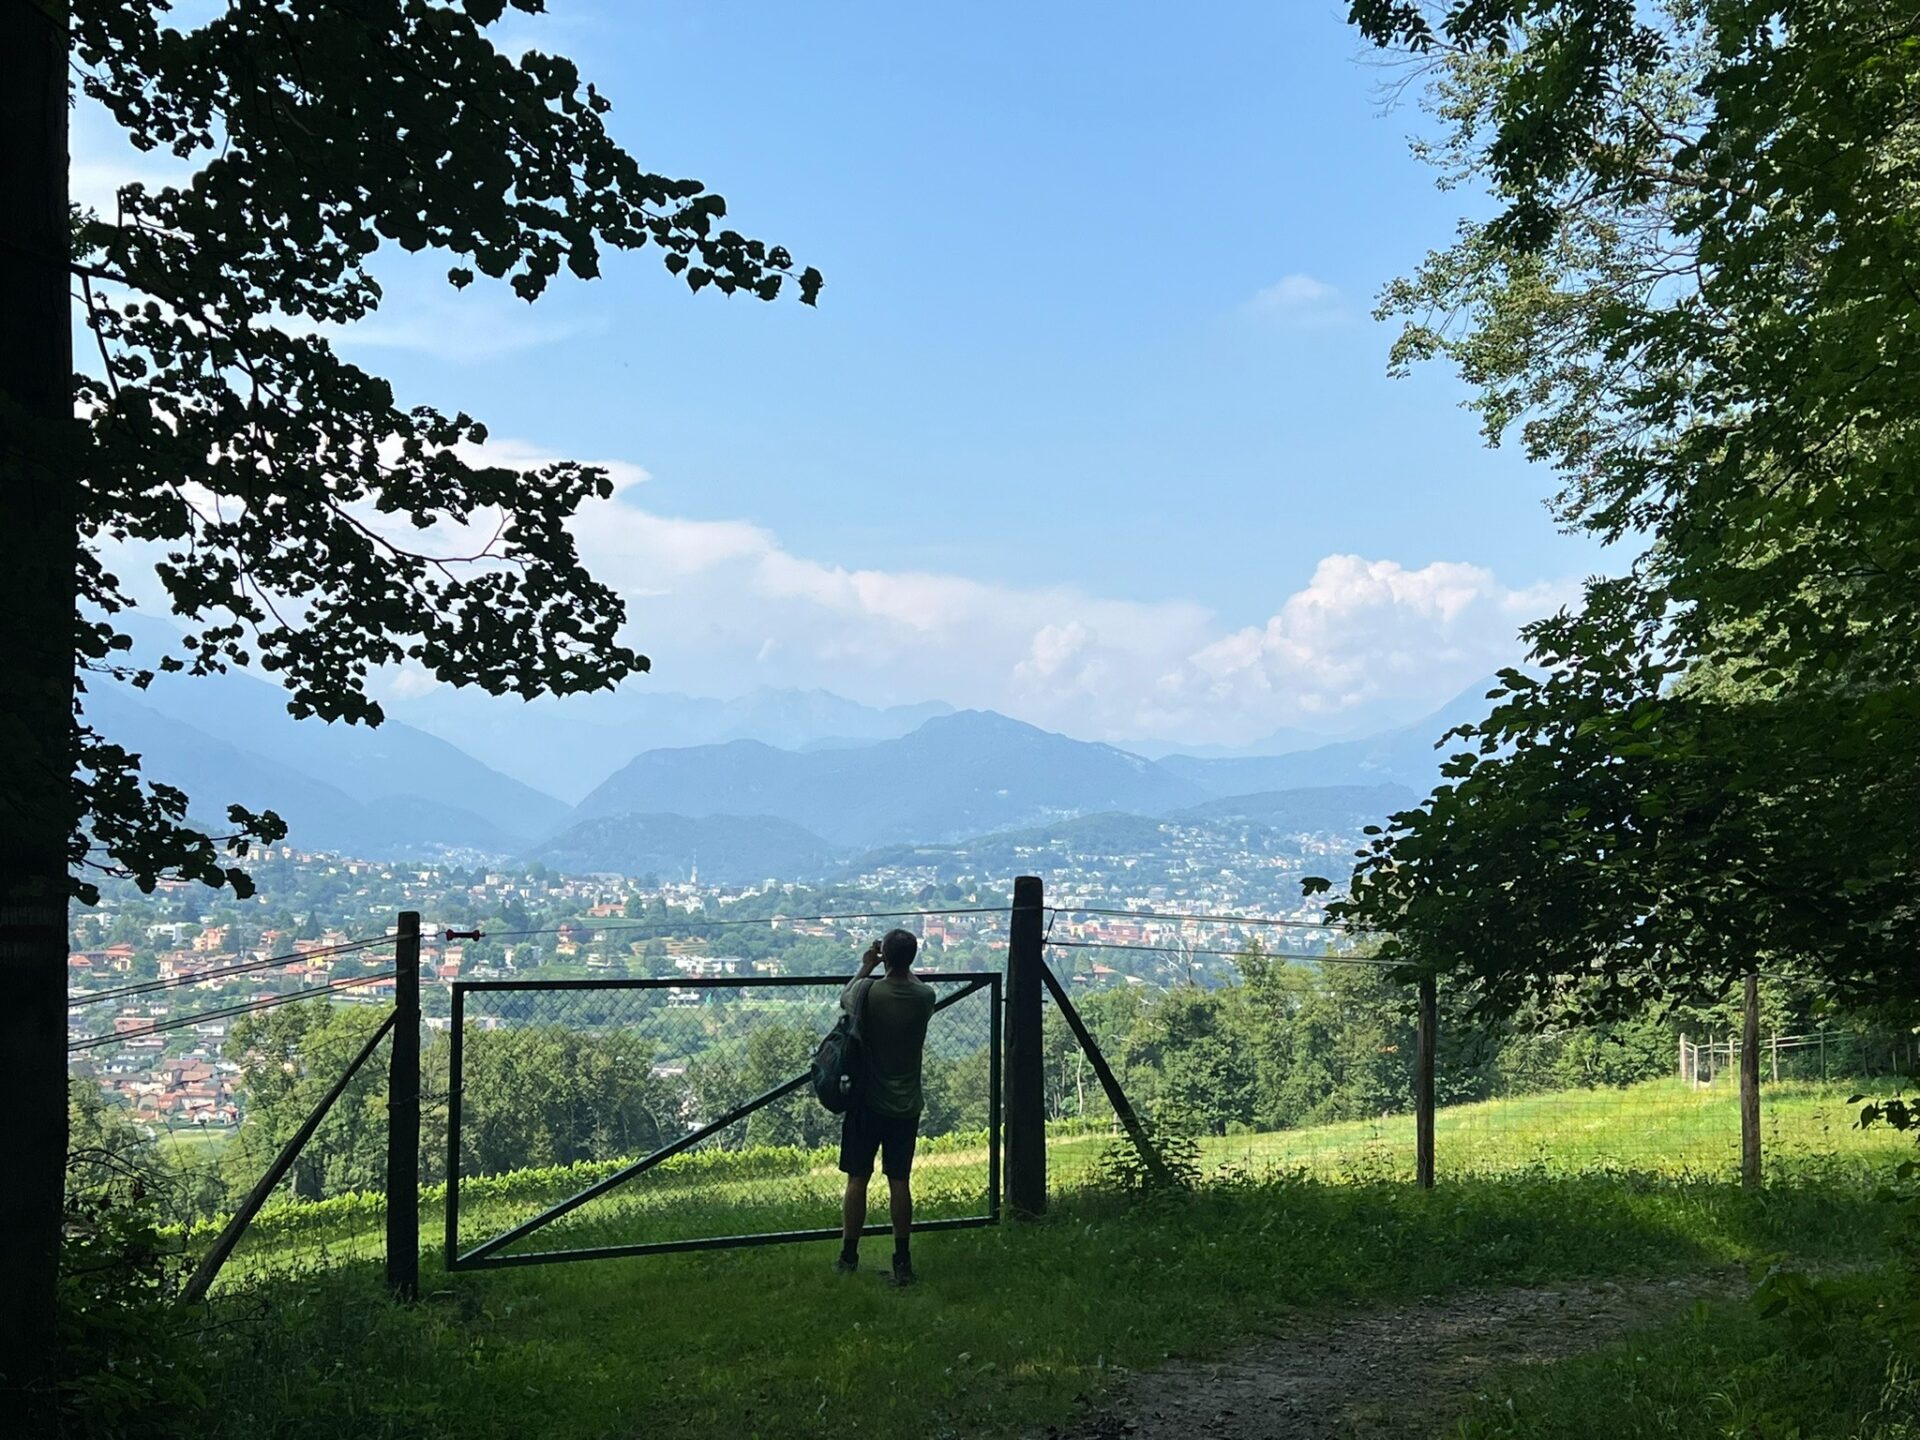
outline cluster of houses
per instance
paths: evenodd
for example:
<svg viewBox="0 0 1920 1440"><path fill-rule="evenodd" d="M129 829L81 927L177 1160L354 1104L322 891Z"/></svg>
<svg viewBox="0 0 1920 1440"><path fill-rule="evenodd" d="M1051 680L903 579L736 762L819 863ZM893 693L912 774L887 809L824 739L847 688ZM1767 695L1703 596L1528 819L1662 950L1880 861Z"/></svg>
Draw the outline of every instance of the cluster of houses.
<svg viewBox="0 0 1920 1440"><path fill-rule="evenodd" d="M163 1129L237 1126L240 1116L234 1088L239 1066L216 1056L221 1035L197 1037L201 1040L187 1055L157 1058L143 1052L141 1040L130 1040L120 1053L104 1061L82 1061L73 1066L74 1073L93 1079L110 1099L119 1102L134 1121ZM156 1043L160 1037L146 1037Z"/></svg>
<svg viewBox="0 0 1920 1440"><path fill-rule="evenodd" d="M230 1021L219 1019L155 1031L173 1017L328 984L386 951L339 957L329 953L351 941L345 928L300 937L270 926L256 930L207 917L180 919L200 893L186 882L163 882L157 896L137 902L154 921L134 930L110 906L76 916L75 943L69 957L69 1037L74 1043L115 1035L118 1042L76 1051L73 1072L91 1076L138 1120L158 1126L231 1126L240 1119L232 1085L237 1068L220 1055ZM427 983L502 976L554 960L631 974L643 943L617 933L634 904L664 905L690 918L716 918L753 897L799 895L793 885L701 886L697 876L657 888L619 877L455 870L430 864L358 861L276 847L268 859L290 863L295 873L281 902L298 915L308 881L323 881L325 915L359 934L392 933L398 909L418 909L430 917L467 914L571 915L550 937L472 948L443 933L462 922L426 929L421 959ZM1177 969L1179 950L1234 952L1255 936L1269 942L1283 932L1226 921L1161 919L1139 914L1093 915L1059 911L1051 935L1086 947L1054 952L1058 971L1078 986L1139 985ZM1164 876L1087 874L1081 889L1082 902L1118 910L1246 910L1276 918L1306 918L1251 904L1244 877L1218 870L1169 887ZM694 1006L712 995L712 981L783 973L780 960L724 954L716 942L664 936L647 948L650 974L706 983L668 986L668 1003ZM936 953L1004 941L1006 916L990 912L923 916L908 922ZM775 933L855 943L865 924L776 913L763 923ZM392 1000L395 980L384 974L339 996L376 1003ZM913 894L916 876L903 873L870 876L876 891ZM1176 955L1165 959L1100 952L1104 945ZM118 993L153 980L188 982L171 988ZM1054 875L1058 895L1078 884L1072 875Z"/></svg>
<svg viewBox="0 0 1920 1440"><path fill-rule="evenodd" d="M150 966L141 965L142 948L126 942L69 953L69 1045L115 1037L115 1044L91 1044L71 1057L70 1073L92 1079L137 1122L164 1129L235 1126L241 1118L233 1081L240 1067L220 1056L232 1019L215 1014L191 1024L174 1024L176 1018L266 996L308 989L338 977L340 963L331 953L349 937L331 928L315 938L293 939L272 927L259 931L248 946L233 947L228 926L173 922L148 926ZM393 998L394 979L384 975L346 994L375 1001ZM145 990L136 988L148 982L182 981L204 973L206 981ZM250 964L294 956L265 970L246 970Z"/></svg>

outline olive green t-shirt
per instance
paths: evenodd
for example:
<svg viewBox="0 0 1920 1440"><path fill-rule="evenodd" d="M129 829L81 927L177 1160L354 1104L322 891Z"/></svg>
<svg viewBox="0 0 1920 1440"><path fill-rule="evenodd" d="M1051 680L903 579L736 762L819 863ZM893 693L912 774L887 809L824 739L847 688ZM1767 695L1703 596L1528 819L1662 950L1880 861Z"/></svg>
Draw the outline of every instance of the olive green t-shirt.
<svg viewBox="0 0 1920 1440"><path fill-rule="evenodd" d="M874 1113L891 1117L917 1116L922 1108L922 1058L925 1036L937 999L934 988L910 976L905 979L876 978L869 984L861 1020L861 1035L868 1067L863 1104ZM858 981L843 993L842 1005L850 1008L858 989Z"/></svg>

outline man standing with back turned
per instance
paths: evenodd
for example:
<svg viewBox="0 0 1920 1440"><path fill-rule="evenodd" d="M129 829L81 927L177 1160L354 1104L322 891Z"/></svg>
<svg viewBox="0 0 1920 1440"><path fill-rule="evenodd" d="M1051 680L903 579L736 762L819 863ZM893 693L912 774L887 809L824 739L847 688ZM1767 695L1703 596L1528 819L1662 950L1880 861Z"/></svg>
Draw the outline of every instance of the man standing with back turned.
<svg viewBox="0 0 1920 1440"><path fill-rule="evenodd" d="M922 1104L922 1059L926 1031L936 1003L936 991L910 973L918 949L915 935L896 928L867 948L858 974L842 993L841 1007L858 1015L866 1071L861 1093L843 1117L839 1167L847 1176L843 1213L843 1247L835 1267L844 1274L857 1270L859 1238L867 1217L869 1185L877 1153L888 1181L894 1248L890 1280L900 1287L914 1282L909 1248L912 1213L910 1174ZM871 979L875 967L883 965L884 978Z"/></svg>

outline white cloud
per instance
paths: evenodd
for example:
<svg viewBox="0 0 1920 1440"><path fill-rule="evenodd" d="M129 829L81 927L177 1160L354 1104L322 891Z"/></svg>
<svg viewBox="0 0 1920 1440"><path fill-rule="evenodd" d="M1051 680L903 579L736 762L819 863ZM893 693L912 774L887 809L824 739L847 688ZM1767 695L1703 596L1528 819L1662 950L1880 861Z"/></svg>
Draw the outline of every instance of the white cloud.
<svg viewBox="0 0 1920 1440"><path fill-rule="evenodd" d="M517 469L530 469L553 463L557 458L525 443L509 440L490 440L484 447L461 443L453 448L471 464L492 464ZM615 459L599 459L580 462L606 470L616 494L648 481L652 478L645 468L630 461Z"/></svg>
<svg viewBox="0 0 1920 1440"><path fill-rule="evenodd" d="M643 509L630 486L613 499L586 506L573 527L590 570L629 599L630 642L651 656L660 688L735 694L760 685L830 688L874 704L938 699L989 708L1088 738L1164 737L1194 742L1244 740L1301 722L1337 725L1345 715L1426 709L1519 656L1517 626L1569 598L1572 584L1515 588L1480 566L1443 560L1416 567L1351 555L1329 555L1259 623L1231 629L1193 601L1141 602L1096 595L1072 586L1020 586L915 570L850 569L794 553L770 529L741 520L691 520ZM486 458L530 468L544 459L533 447L500 443L485 450Z"/></svg>
<svg viewBox="0 0 1920 1440"><path fill-rule="evenodd" d="M1263 622L1231 627L1197 602L1133 602L1065 585L1021 586L928 571L851 569L793 553L771 529L741 520L701 520L660 514L639 505L644 469L615 460L616 495L584 505L572 527L589 571L621 593L629 608L628 642L651 657L657 688L725 695L763 686L831 689L875 705L936 699L998 711L1085 738L1241 743L1290 725L1321 729L1429 709L1520 655L1517 627L1574 597L1576 584L1509 586L1484 567L1441 559L1416 567L1348 554L1325 556L1302 582L1276 589L1274 609ZM448 554L471 553L493 531L495 516L422 532L368 507L361 518L411 546ZM111 546L109 559L147 602L153 547ZM554 458L529 445L499 440L467 457L531 470ZM410 665L387 675L385 693L404 699L433 687L433 677Z"/></svg>
<svg viewBox="0 0 1920 1440"><path fill-rule="evenodd" d="M1320 328L1340 323L1349 316L1342 296L1336 288L1305 273L1293 273L1282 277L1277 283L1259 290L1246 304L1247 312L1267 322L1295 329Z"/></svg>
<svg viewBox="0 0 1920 1440"><path fill-rule="evenodd" d="M482 283L456 292L442 278L403 287L390 287L380 309L365 319L345 325L285 317L275 322L292 333L323 335L344 353L359 349L408 351L455 363L482 363L605 329L605 319L553 312L550 301L535 307L496 287Z"/></svg>
<svg viewBox="0 0 1920 1440"><path fill-rule="evenodd" d="M1197 652L1171 680L1175 693L1202 692L1233 710L1259 710L1285 696L1302 717L1335 715L1375 701L1417 694L1445 675L1464 685L1515 658L1517 626L1550 610L1569 595L1572 586L1507 587L1483 567L1439 560L1412 571L1392 561L1370 561L1350 554L1322 558L1306 586L1290 596L1264 624L1226 634Z"/></svg>
<svg viewBox="0 0 1920 1440"><path fill-rule="evenodd" d="M443 683L417 662L409 661L403 663L393 675L389 683L391 694L402 699L411 699L427 694L441 687Z"/></svg>

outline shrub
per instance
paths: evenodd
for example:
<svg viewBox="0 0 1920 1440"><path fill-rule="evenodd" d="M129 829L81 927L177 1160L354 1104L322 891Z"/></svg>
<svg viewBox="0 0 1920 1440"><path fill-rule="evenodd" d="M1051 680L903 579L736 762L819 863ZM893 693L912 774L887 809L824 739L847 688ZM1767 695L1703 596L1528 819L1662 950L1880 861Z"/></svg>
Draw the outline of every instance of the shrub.
<svg viewBox="0 0 1920 1440"><path fill-rule="evenodd" d="M1165 1168L1164 1179L1129 1136L1116 1137L1103 1148L1093 1165L1092 1182L1094 1188L1125 1196L1149 1198L1196 1188L1201 1176L1199 1139L1189 1133L1151 1124L1145 1126L1147 1138L1157 1152Z"/></svg>
<svg viewBox="0 0 1920 1440"><path fill-rule="evenodd" d="M168 1242L157 1222L151 1194L136 1177L123 1187L91 1185L69 1197L66 1210L59 1295L60 1409L64 1435L132 1440L183 1434L195 1409L205 1403L193 1328L175 1303L187 1269L178 1245Z"/></svg>

